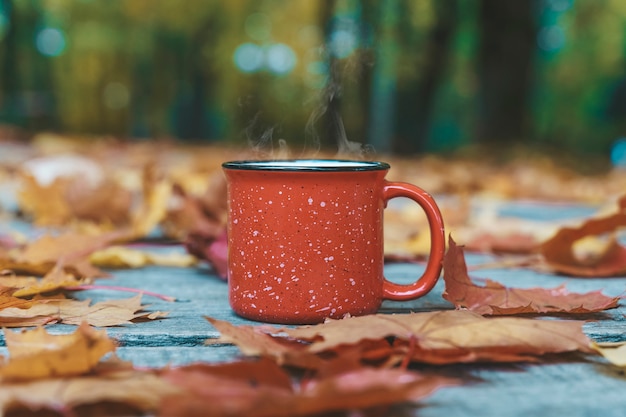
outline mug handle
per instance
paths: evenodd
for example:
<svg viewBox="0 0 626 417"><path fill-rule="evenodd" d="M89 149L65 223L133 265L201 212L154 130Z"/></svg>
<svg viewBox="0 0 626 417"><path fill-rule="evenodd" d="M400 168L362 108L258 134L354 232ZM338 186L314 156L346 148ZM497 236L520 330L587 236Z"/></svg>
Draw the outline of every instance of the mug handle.
<svg viewBox="0 0 626 417"><path fill-rule="evenodd" d="M385 181L383 189L383 198L385 202L385 208L390 199L398 197L407 197L420 205L426 214L429 223L431 244L429 257L426 269L416 282L407 285L397 284L390 281L383 277L383 298L388 300L403 301L419 298L429 292L434 286L440 276L445 248L445 235L443 219L440 211L432 196L417 186L406 183Z"/></svg>

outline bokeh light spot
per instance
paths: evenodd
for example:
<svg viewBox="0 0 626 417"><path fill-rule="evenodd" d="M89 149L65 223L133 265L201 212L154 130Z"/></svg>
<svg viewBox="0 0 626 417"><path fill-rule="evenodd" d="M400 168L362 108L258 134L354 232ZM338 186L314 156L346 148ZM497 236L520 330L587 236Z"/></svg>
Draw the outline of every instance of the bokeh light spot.
<svg viewBox="0 0 626 417"><path fill-rule="evenodd" d="M263 65L264 57L262 48L252 43L245 43L238 46L235 51L233 56L234 62L238 69L243 72L252 73L260 70Z"/></svg>
<svg viewBox="0 0 626 417"><path fill-rule="evenodd" d="M65 37L62 31L56 28L44 28L38 32L35 43L38 51L43 55L51 57L55 57L60 55L64 52L66 45Z"/></svg>
<svg viewBox="0 0 626 417"><path fill-rule="evenodd" d="M330 36L329 44L329 48L334 55L339 58L345 58L349 56L357 48L358 44L358 40L354 33L349 30L341 29L333 32Z"/></svg>
<svg viewBox="0 0 626 417"><path fill-rule="evenodd" d="M565 43L565 34L562 28L558 26L548 26L541 29L538 34L537 39L538 46L545 51L555 51L563 47Z"/></svg>
<svg viewBox="0 0 626 417"><path fill-rule="evenodd" d="M280 43L272 45L267 49L266 54L267 66L270 72L277 74L287 74L293 70L297 62L297 58L293 50L288 46Z"/></svg>
<svg viewBox="0 0 626 417"><path fill-rule="evenodd" d="M614 166L622 168L626 168L626 138L620 138L613 143L611 151L611 161Z"/></svg>

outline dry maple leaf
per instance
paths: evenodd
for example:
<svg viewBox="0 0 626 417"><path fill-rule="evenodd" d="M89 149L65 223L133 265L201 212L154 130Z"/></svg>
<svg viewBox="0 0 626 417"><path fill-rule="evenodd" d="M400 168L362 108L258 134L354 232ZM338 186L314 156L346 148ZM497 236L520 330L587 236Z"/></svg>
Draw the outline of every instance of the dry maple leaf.
<svg viewBox="0 0 626 417"><path fill-rule="evenodd" d="M437 311L435 312L391 315L379 314L328 321L323 324L285 329L264 328L265 332L277 338L287 337L293 341L307 344L306 350L311 353L320 354L336 353L347 346L365 346L356 352L364 358L370 357L369 347L382 354L409 356L411 361L441 364L446 363L482 361L501 361L506 362L532 360L544 354L575 351L590 352L589 340L582 331L582 322L545 320L507 317L486 318L469 311ZM240 326L235 334L231 328L221 326L227 333L226 339L255 354L263 354L264 346L255 345L257 335L245 335L244 332L259 332L256 328ZM393 338L393 349L386 350L370 342L387 340ZM386 364L397 362L403 357L397 357Z"/></svg>
<svg viewBox="0 0 626 417"><path fill-rule="evenodd" d="M65 271L58 263L54 268L47 273L43 278L16 290L11 294L15 297L25 297L44 293L53 292L66 287L72 287L80 285L86 282L84 279L78 279L73 275L65 272Z"/></svg>
<svg viewBox="0 0 626 417"><path fill-rule="evenodd" d="M396 369L362 369L308 382L296 388L291 385L289 375L274 363L267 360L220 365L196 365L165 371L164 378L185 389L183 394L166 398L161 409L160 416L224 416L243 415L250 417L308 416L328 412L371 408L402 402L415 401L427 396L440 387L454 384L453 380L432 376L423 376L414 372Z"/></svg>
<svg viewBox="0 0 626 417"><path fill-rule="evenodd" d="M20 207L28 214L33 217L35 224L42 225L63 225L71 219L71 209L64 195L70 181L66 178L59 178L47 185L40 185L34 176L25 174L22 178L21 188L17 196Z"/></svg>
<svg viewBox="0 0 626 417"><path fill-rule="evenodd" d="M330 351L344 345L356 345L365 340L379 340L391 337L396 339L395 344L411 356L412 361L435 363L446 363L480 361L511 361L530 360L544 354L574 351L590 352L589 341L582 331L582 322L545 320L506 317L486 318L469 311L440 311L434 312L393 315L380 314L329 321L321 325L300 327L292 329L281 329L286 335L296 340L309 342L309 352L320 353Z"/></svg>
<svg viewBox="0 0 626 417"><path fill-rule="evenodd" d="M32 305L31 301L12 296L14 290L9 287L0 287L0 311L4 309L11 308L28 308Z"/></svg>
<svg viewBox="0 0 626 417"><path fill-rule="evenodd" d="M89 255L95 251L107 247L126 235L125 231L115 231L103 234L93 235L69 232L54 236L50 235L45 235L28 244L20 250L9 254L9 258L0 258L0 268L20 272L32 273L38 275L43 275L49 272L58 264L62 264L64 269L81 277L89 278L107 276L104 272L92 266L88 260Z"/></svg>
<svg viewBox="0 0 626 417"><path fill-rule="evenodd" d="M117 403L126 404L140 411L142 415L156 411L164 397L178 392L177 388L162 378L148 372L122 371L118 372L107 372L100 375L53 378L32 381L0 382L0 416L3 411L24 409L33 410L53 410L69 416L74 415L71 411L75 407L89 404L108 403Z"/></svg>
<svg viewBox="0 0 626 417"><path fill-rule="evenodd" d="M67 225L78 220L104 225L123 225L128 223L132 197L131 192L125 188L111 177L106 177L99 166L92 161L82 158L78 161L88 165L91 172L96 169L98 178L94 178L75 172L64 173L46 183L45 178L37 179L42 174L32 175L25 172L22 176L18 199L20 206L25 212L33 217L35 223L39 225ZM32 159L27 167L33 168L38 161ZM55 161L49 159L40 161L45 164ZM70 163L77 161L66 161Z"/></svg>
<svg viewBox="0 0 626 417"><path fill-rule="evenodd" d="M315 369L322 367L322 360L317 356L305 350L305 346L300 343L295 343L285 339L273 337L254 326L236 326L228 322L209 317L205 317L220 333L219 339L209 339L207 343L212 344L225 343L237 345L243 354L249 356L272 357L277 364L295 366L302 368Z"/></svg>
<svg viewBox="0 0 626 417"><path fill-rule="evenodd" d="M562 286L554 288L542 288L522 289L508 288L497 282L488 279L484 287L475 285L469 278L463 250L449 236L448 250L443 260L444 270L443 277L445 284L444 298L454 304L457 309L464 308L485 315L504 315L530 313L585 313L596 312L617 307L620 297L608 297L597 291L586 293L571 293Z"/></svg>
<svg viewBox="0 0 626 417"><path fill-rule="evenodd" d="M47 298L39 297L34 298L28 308L7 308L0 310L0 324L6 319L29 319L33 320L38 318L42 320L46 318L51 321L58 321L65 324L72 324L76 325L86 322L92 326L105 327L129 324L138 319L156 319L165 317L168 313L140 311L147 306L141 305L141 294L133 297L119 300L107 300L91 305L90 300L79 301L60 297Z"/></svg>
<svg viewBox="0 0 626 417"><path fill-rule="evenodd" d="M614 214L599 218L588 220L579 227L565 227L559 230L556 234L541 245L540 251L548 268L555 272L572 276L593 277L626 276L626 248L618 243L616 239L611 239L601 254L591 259L578 259L573 249L575 242L590 236L597 236L615 232L620 228L626 227L626 194L618 200L618 209Z"/></svg>
<svg viewBox="0 0 626 417"><path fill-rule="evenodd" d="M4 331L5 340L10 356L9 360L0 367L0 377L2 381L17 381L32 380L50 377L80 375L93 369L104 355L115 350L115 343L109 339L104 331L97 331L84 322L77 329L75 333L64 335L51 335L42 328L15 333L11 331Z"/></svg>

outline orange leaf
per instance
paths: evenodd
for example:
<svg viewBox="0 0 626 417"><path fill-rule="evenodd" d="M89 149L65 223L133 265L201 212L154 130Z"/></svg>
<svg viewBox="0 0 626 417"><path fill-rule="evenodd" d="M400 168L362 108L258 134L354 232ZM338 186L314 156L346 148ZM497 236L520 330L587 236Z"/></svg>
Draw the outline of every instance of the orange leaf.
<svg viewBox="0 0 626 417"><path fill-rule="evenodd" d="M487 280L484 287L477 286L469 278L462 248L456 245L455 241L450 237L448 250L443 260L444 270L443 277L445 284L444 298L454 304L456 308L464 308L485 315L500 315L530 313L585 313L596 312L617 307L620 298L604 296L600 291L585 293L570 293L562 286L547 289L543 288L522 289L508 288L495 281Z"/></svg>
<svg viewBox="0 0 626 417"><path fill-rule="evenodd" d="M114 373L108 372L102 375L52 378L30 381L3 382L0 391L0 415L3 411L24 408L31 410L49 409L60 412L64 415L76 415L69 410L75 407L106 402L110 403L125 404L147 413L156 411L163 397L176 393L177 389L161 378L151 373L145 372L123 371ZM105 415L95 413L92 415Z"/></svg>
<svg viewBox="0 0 626 417"><path fill-rule="evenodd" d="M17 333L5 330L4 335L10 358L0 369L0 377L4 380L31 380L56 376L67 376L84 374L94 368L104 354L115 351L115 343L109 339L104 331L97 331L84 322L73 334L61 335L51 335L43 328Z"/></svg>
<svg viewBox="0 0 626 417"><path fill-rule="evenodd" d="M84 283L84 280L78 279L71 274L66 273L61 267L56 266L41 279L36 282L13 292L13 296L18 297L24 297L56 291L65 287L70 287L80 285Z"/></svg>
<svg viewBox="0 0 626 417"><path fill-rule="evenodd" d="M578 227L565 227L561 229L551 238L541 245L540 252L543 256L548 267L555 272L573 276L594 277L626 276L626 248L613 239L601 255L591 261L582 260L576 257L573 249L574 243L585 237L615 232L622 227L626 227L626 194L618 201L618 210L614 214L600 218L587 220L584 224Z"/></svg>

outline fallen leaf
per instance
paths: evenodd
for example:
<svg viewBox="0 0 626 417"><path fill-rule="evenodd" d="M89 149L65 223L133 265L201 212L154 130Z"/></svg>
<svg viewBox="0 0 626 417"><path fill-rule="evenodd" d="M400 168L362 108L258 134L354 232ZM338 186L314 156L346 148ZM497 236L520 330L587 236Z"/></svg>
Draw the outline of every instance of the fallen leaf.
<svg viewBox="0 0 626 417"><path fill-rule="evenodd" d="M486 285L482 287L474 284L469 277L463 251L450 236L448 246L448 250L444 257L443 264L444 268L443 279L445 283L443 298L453 303L457 309L464 308L485 315L503 315L533 313L563 313L578 314L596 312L617 307L620 297L609 297L604 295L599 291L584 293L570 293L563 285L555 288L540 288L524 289L508 288L497 282L490 280L486 280Z"/></svg>
<svg viewBox="0 0 626 417"><path fill-rule="evenodd" d="M116 326L129 324L139 319L147 319L151 320L166 317L168 313L141 311L147 306L141 305L141 294L133 297L119 300L107 300L92 305L90 300L78 301L62 297L46 298L34 298L28 308L7 308L0 310L0 324L6 319L41 319L46 318L66 324L78 325L84 321L93 326L101 327Z"/></svg>
<svg viewBox="0 0 626 417"><path fill-rule="evenodd" d="M160 416L225 416L242 415L253 417L307 416L330 412L364 409L418 400L427 396L440 387L455 384L452 380L435 376L423 376L414 372L396 369L362 369L300 384L298 388L292 387L288 374L270 360L220 365L193 365L164 372L165 378L183 389L183 394L166 397L161 409Z"/></svg>
<svg viewBox="0 0 626 417"><path fill-rule="evenodd" d="M309 351L319 353L331 350L344 345L354 345L366 340L379 340L391 337L400 342L411 356L412 361L442 364L443 363L485 361L520 361L531 360L547 353L556 353L574 351L590 352L589 341L582 331L582 322L546 320L504 317L486 318L469 311L440 311L432 312L395 315L380 314L329 321L316 326L308 326L280 330L295 340L310 342Z"/></svg>
<svg viewBox="0 0 626 417"><path fill-rule="evenodd" d="M626 368L626 342L620 342L618 343L593 343L592 348L598 352L603 356L611 363L617 367Z"/></svg>
<svg viewBox="0 0 626 417"><path fill-rule="evenodd" d="M166 216L168 203L171 195L172 185L170 181L165 177L159 174L157 167L153 164L147 164L144 169L142 179L143 187L142 201L138 209L133 212L131 221L132 225L128 240L131 240L147 236Z"/></svg>
<svg viewBox="0 0 626 417"><path fill-rule="evenodd" d="M472 237L465 245L468 250L481 252L494 253L521 254L529 254L536 250L540 242L534 234L517 231L502 235L498 235L490 233L483 233Z"/></svg>
<svg viewBox="0 0 626 417"><path fill-rule="evenodd" d="M5 328L19 328L32 327L43 326L49 324L58 322L58 318L54 316L42 316L38 315L33 317L13 317L15 316L4 317L0 316L0 327Z"/></svg>
<svg viewBox="0 0 626 417"><path fill-rule="evenodd" d="M102 301L87 307L89 300L82 302L73 302L69 299L67 303L58 302L60 319L64 324L78 324L83 321L87 321L91 325L99 327L110 326L116 326L124 324L131 324L134 320L141 319L150 319L150 320L167 317L167 313L161 312L150 312L140 311L147 306L141 304L141 294L127 299Z"/></svg>
<svg viewBox="0 0 626 417"><path fill-rule="evenodd" d="M600 218L590 219L578 227L565 227L559 230L554 236L543 243L540 248L540 252L543 256L547 267L554 272L573 276L590 277L626 276L626 247L620 245L616 239L612 238L601 253L592 258L582 259L576 256L573 247L576 242L589 236L596 236L615 232L620 228L626 227L626 194L618 200L618 208L615 213Z"/></svg>
<svg viewBox="0 0 626 417"><path fill-rule="evenodd" d="M11 308L27 308L33 305L31 301L12 296L13 289L9 287L0 287L0 311L4 309Z"/></svg>
<svg viewBox="0 0 626 417"><path fill-rule="evenodd" d="M34 219L35 224L61 226L80 221L91 222L102 225L124 225L128 223L132 196L130 191L126 189L111 176L106 175L104 169L93 160L77 155L58 155L32 159L24 164L18 197L18 201L23 210Z"/></svg>
<svg viewBox="0 0 626 417"><path fill-rule="evenodd" d="M67 223L71 218L71 210L64 195L70 181L66 178L59 178L47 185L40 185L34 176L30 175L23 175L21 188L17 196L19 204L23 211L32 217L36 225L61 225Z"/></svg>
<svg viewBox="0 0 626 417"><path fill-rule="evenodd" d="M185 246L190 253L200 259L206 260L214 269L217 275L222 279L226 280L228 276L228 243L226 229L223 229L220 235L216 236L208 236L192 233L188 236L185 242Z"/></svg>
<svg viewBox="0 0 626 417"><path fill-rule="evenodd" d="M225 178L221 172L217 172L210 177L205 191L201 196L191 195L179 185L174 185L174 202L169 209L163 223L164 229L167 235L183 240L191 233L207 237L219 235L225 227L227 208L226 185Z"/></svg>
<svg viewBox="0 0 626 417"><path fill-rule="evenodd" d="M150 372L122 371L113 373L109 372L94 376L82 376L55 378L23 382L0 382L0 413L4 411L24 409L33 410L42 410L47 409L61 412L65 415L75 415L69 411L78 406L107 402L122 403L132 406L144 414L156 411L164 397L176 393L177 389L165 380Z"/></svg>
<svg viewBox="0 0 626 417"><path fill-rule="evenodd" d="M92 253L89 259L92 265L104 268L138 268L150 265L178 267L189 267L197 264L197 259L192 255L181 253L152 253L121 246L111 246L109 247Z"/></svg>
<svg viewBox="0 0 626 417"><path fill-rule="evenodd" d="M17 381L32 380L49 377L53 377L79 375L87 372L95 367L104 355L115 350L115 343L108 338L105 332L94 329L84 322L77 329L75 333L63 335L50 335L43 327L18 333L5 330L4 335L10 357L8 361L0 367L0 377L2 381Z"/></svg>
<svg viewBox="0 0 626 417"><path fill-rule="evenodd" d="M126 232L122 231L115 231L102 234L94 235L83 234L74 232L67 232L56 236L45 235L28 244L20 250L8 253L5 258L0 257L0 268L17 272L31 273L37 275L43 275L49 272L58 264L62 264L64 269L82 277L89 278L107 276L104 272L94 267L89 263L88 258L91 253L108 246L125 236Z"/></svg>
<svg viewBox="0 0 626 417"><path fill-rule="evenodd" d="M300 343L296 342L295 343L283 338L276 338L264 332L257 326L236 326L228 322L209 317L205 317L220 333L220 337L216 339L208 339L207 344L217 344L221 343L234 344L238 346L243 354L248 356L271 357L278 365L288 365L308 369L317 369L322 367L322 360L317 356L307 351L305 346Z"/></svg>
<svg viewBox="0 0 626 417"><path fill-rule="evenodd" d="M16 290L11 294L15 297L24 297L56 291L66 287L73 287L85 283L85 279L78 279L73 275L68 273L59 265L57 265L40 280L36 282Z"/></svg>

